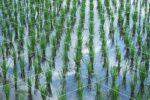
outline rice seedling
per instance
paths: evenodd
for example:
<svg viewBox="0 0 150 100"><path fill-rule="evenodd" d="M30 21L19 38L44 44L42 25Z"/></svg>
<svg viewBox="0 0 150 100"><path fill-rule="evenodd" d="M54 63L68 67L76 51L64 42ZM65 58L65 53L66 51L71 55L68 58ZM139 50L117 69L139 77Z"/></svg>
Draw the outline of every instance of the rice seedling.
<svg viewBox="0 0 150 100"><path fill-rule="evenodd" d="M46 56L45 52L46 46L46 41L45 37L46 39L45 33L42 33L41 35L40 46L42 50L42 61L45 61L45 56Z"/></svg>
<svg viewBox="0 0 150 100"><path fill-rule="evenodd" d="M20 62L21 74L21 79L22 77L25 82L25 67L24 56L21 56Z"/></svg>
<svg viewBox="0 0 150 100"><path fill-rule="evenodd" d="M22 94L19 95L19 100L24 100L24 95Z"/></svg>
<svg viewBox="0 0 150 100"><path fill-rule="evenodd" d="M46 79L47 83L47 85L49 96L52 96L52 92L50 82L51 84L52 78L52 69L50 68L49 67L45 74Z"/></svg>
<svg viewBox="0 0 150 100"><path fill-rule="evenodd" d="M42 100L46 100L47 94L48 94L47 89L48 88L44 85L41 85L40 87L41 97L42 95Z"/></svg>
<svg viewBox="0 0 150 100"><path fill-rule="evenodd" d="M131 91L130 96L133 97L134 97L134 93L136 84L133 78L130 82L130 87Z"/></svg>
<svg viewBox="0 0 150 100"><path fill-rule="evenodd" d="M35 89L39 89L39 79L40 69L38 68L40 68L38 64L38 61L39 60L35 59L33 64L34 66L35 78Z"/></svg>
<svg viewBox="0 0 150 100"><path fill-rule="evenodd" d="M135 47L131 46L131 51L130 49L131 55L130 59L131 57L131 65L130 65L132 69L134 65L135 56L136 52L135 51Z"/></svg>
<svg viewBox="0 0 150 100"><path fill-rule="evenodd" d="M139 54L140 52L142 48L141 49L142 45L142 38L141 34L138 34L137 40L138 48Z"/></svg>
<svg viewBox="0 0 150 100"><path fill-rule="evenodd" d="M29 93L28 98L31 100L33 100L32 95L32 82L31 78L29 78L27 79L28 91L28 95Z"/></svg>
<svg viewBox="0 0 150 100"><path fill-rule="evenodd" d="M10 88L9 84L5 85L4 84L4 88L6 100L9 100L10 96Z"/></svg>
<svg viewBox="0 0 150 100"><path fill-rule="evenodd" d="M58 94L58 100L66 100L66 94L64 94L64 92L62 88L61 88Z"/></svg>
<svg viewBox="0 0 150 100"><path fill-rule="evenodd" d="M148 74L144 72L146 72L146 69L144 65L142 64L140 64L139 70L140 70L139 74L141 82L140 85L141 90L143 91L144 89L144 82L146 78L146 74Z"/></svg>
<svg viewBox="0 0 150 100"><path fill-rule="evenodd" d="M127 2L126 7L126 15L127 21L127 25L129 25L130 15L130 6L129 2Z"/></svg>
<svg viewBox="0 0 150 100"><path fill-rule="evenodd" d="M5 57L3 57L3 61L1 65L0 63L2 70L3 80L3 84L6 84L7 80L7 76L6 78L7 74L7 68L6 64Z"/></svg>
<svg viewBox="0 0 150 100"><path fill-rule="evenodd" d="M112 85L110 92L111 99L114 100L119 100L119 96L118 98L119 95L118 91L119 93L119 89L118 86L114 85L115 86Z"/></svg>
<svg viewBox="0 0 150 100"><path fill-rule="evenodd" d="M99 84L98 80L97 78L97 83L95 84L96 86L95 85L96 91L96 100L102 100L102 96L101 87L101 80Z"/></svg>
<svg viewBox="0 0 150 100"><path fill-rule="evenodd" d="M112 86L115 86L116 79L118 74L118 72L116 68L117 67L112 67L111 70L112 82Z"/></svg>
<svg viewBox="0 0 150 100"><path fill-rule="evenodd" d="M16 63L17 58L16 55L16 50L14 48L12 51L13 59L14 57L13 62L13 66L14 64L13 69L13 73L15 86L15 89L17 89L17 85L18 75L17 62Z"/></svg>
<svg viewBox="0 0 150 100"><path fill-rule="evenodd" d="M91 79L93 71L92 68L92 64L90 62L87 66L88 72L88 84L91 84Z"/></svg>
<svg viewBox="0 0 150 100"><path fill-rule="evenodd" d="M125 87L126 85L126 80L127 70L127 66L123 71L123 83Z"/></svg>
<svg viewBox="0 0 150 100"><path fill-rule="evenodd" d="M121 57L121 53L118 47L118 45L116 45L116 61L118 61L118 72L120 69Z"/></svg>
<svg viewBox="0 0 150 100"><path fill-rule="evenodd" d="M83 84L81 80L79 80L78 83L78 96L79 100L83 100Z"/></svg>
<svg viewBox="0 0 150 100"><path fill-rule="evenodd" d="M139 91L136 97L136 100L142 100L142 95L141 91Z"/></svg>
<svg viewBox="0 0 150 100"><path fill-rule="evenodd" d="M147 47L150 47L150 42L149 44L150 40L150 24L148 24L147 27Z"/></svg>

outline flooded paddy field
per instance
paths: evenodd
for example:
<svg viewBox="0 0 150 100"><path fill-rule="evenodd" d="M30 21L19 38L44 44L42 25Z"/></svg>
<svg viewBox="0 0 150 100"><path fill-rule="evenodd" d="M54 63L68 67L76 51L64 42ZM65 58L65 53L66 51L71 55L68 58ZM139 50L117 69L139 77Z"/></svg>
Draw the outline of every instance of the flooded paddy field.
<svg viewBox="0 0 150 100"><path fill-rule="evenodd" d="M146 100L150 99L150 43L150 0L1 0L0 7L0 94L1 100Z"/></svg>

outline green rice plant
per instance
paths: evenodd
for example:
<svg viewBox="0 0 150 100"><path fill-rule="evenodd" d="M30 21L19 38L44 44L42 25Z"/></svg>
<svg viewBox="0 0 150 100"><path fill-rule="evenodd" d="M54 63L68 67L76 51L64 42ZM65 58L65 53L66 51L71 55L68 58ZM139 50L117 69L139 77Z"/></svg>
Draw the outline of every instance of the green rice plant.
<svg viewBox="0 0 150 100"><path fill-rule="evenodd" d="M54 36L52 39L52 46L51 50L52 52L51 53L52 61L52 65L55 69L55 62L56 50L56 41Z"/></svg>
<svg viewBox="0 0 150 100"><path fill-rule="evenodd" d="M95 88L96 88L96 100L102 100L102 94L100 90L101 90L101 82L100 80L100 84L97 79L95 80L97 80Z"/></svg>
<svg viewBox="0 0 150 100"><path fill-rule="evenodd" d="M121 59L121 53L119 48L117 44L116 46L116 61L118 61L118 71L120 71L120 67Z"/></svg>
<svg viewBox="0 0 150 100"><path fill-rule="evenodd" d="M118 74L117 67L116 68L115 66L111 68L111 72L112 80L112 86L115 86L116 79Z"/></svg>
<svg viewBox="0 0 150 100"><path fill-rule="evenodd" d="M83 100L83 84L81 80L79 80L78 83L78 94L79 100Z"/></svg>
<svg viewBox="0 0 150 100"><path fill-rule="evenodd" d="M40 70L40 66L38 64L38 60L36 58L33 63L35 75L35 88L38 89L39 89L39 78Z"/></svg>
<svg viewBox="0 0 150 100"><path fill-rule="evenodd" d="M118 86L114 85L112 85L110 92L111 99L114 100L119 100L118 95L119 97L119 90Z"/></svg>
<svg viewBox="0 0 150 100"><path fill-rule="evenodd" d="M123 13L122 9L119 9L119 13L118 11L119 15L118 17L119 19L118 18L120 29L122 32L124 18L123 17L122 13Z"/></svg>
<svg viewBox="0 0 150 100"><path fill-rule="evenodd" d="M146 25L147 27L146 26L147 30L147 46L150 47L150 24Z"/></svg>
<svg viewBox="0 0 150 100"><path fill-rule="evenodd" d="M40 91L42 98L42 100L46 100L47 94L48 94L47 87L45 85L41 85L40 87Z"/></svg>
<svg viewBox="0 0 150 100"><path fill-rule="evenodd" d="M139 91L136 97L136 100L142 100L142 94L140 90Z"/></svg>
<svg viewBox="0 0 150 100"><path fill-rule="evenodd" d="M5 85L4 84L4 89L6 100L9 100L10 94L10 88L9 84Z"/></svg>
<svg viewBox="0 0 150 100"><path fill-rule="evenodd" d="M18 74L17 64L16 59L17 61L16 52L17 52L14 48L12 51L13 59L14 57L13 62L14 66L13 67L13 73L15 85L15 89L17 89L17 86Z"/></svg>
<svg viewBox="0 0 150 100"><path fill-rule="evenodd" d="M7 61L6 63L5 57L3 57L3 61L1 65L0 63L2 69L3 81L4 86L7 82L7 76L6 78L7 74L7 65L6 67Z"/></svg>
<svg viewBox="0 0 150 100"><path fill-rule="evenodd" d="M66 94L65 94L63 89L61 88L58 94L58 100L66 100Z"/></svg>
<svg viewBox="0 0 150 100"><path fill-rule="evenodd" d="M28 77L27 82L28 87L28 91L29 97L28 95L29 99L30 100L32 100L32 82L31 78Z"/></svg>
<svg viewBox="0 0 150 100"><path fill-rule="evenodd" d="M138 12L135 10L132 17L133 21L133 35L135 35L136 30L136 26L137 16Z"/></svg>
<svg viewBox="0 0 150 100"><path fill-rule="evenodd" d="M91 84L91 79L93 71L92 68L92 64L90 62L87 66L88 72L88 84Z"/></svg>
<svg viewBox="0 0 150 100"><path fill-rule="evenodd" d="M24 100L24 95L22 94L19 95L19 100Z"/></svg>
<svg viewBox="0 0 150 100"><path fill-rule="evenodd" d="M123 71L123 83L126 87L126 80L127 70L127 66Z"/></svg>
<svg viewBox="0 0 150 100"><path fill-rule="evenodd" d="M130 13L130 4L127 3L126 6L126 12L127 24L129 25Z"/></svg>
<svg viewBox="0 0 150 100"><path fill-rule="evenodd" d="M28 60L29 62L28 69L29 71L32 67L32 51L31 47L32 49L31 45L28 44L27 46L28 48Z"/></svg>
<svg viewBox="0 0 150 100"><path fill-rule="evenodd" d="M97 0L97 5L98 13L100 14L102 11L102 1L101 0Z"/></svg>
<svg viewBox="0 0 150 100"><path fill-rule="evenodd" d="M48 69L45 73L46 81L48 90L49 96L52 96L52 92L50 83L52 80L52 70L53 69L49 68Z"/></svg>
<svg viewBox="0 0 150 100"><path fill-rule="evenodd" d="M144 88L144 82L146 78L146 72L145 74L146 70L146 69L144 65L142 64L140 64L139 70L140 70L139 74L141 82L140 87L143 92Z"/></svg>
<svg viewBox="0 0 150 100"><path fill-rule="evenodd" d="M141 49L142 45L142 38L141 34L138 34L137 38L138 50L140 52L142 48Z"/></svg>
<svg viewBox="0 0 150 100"><path fill-rule="evenodd" d="M24 56L21 56L20 63L21 72L21 76L25 82L25 65L24 60Z"/></svg>
<svg viewBox="0 0 150 100"><path fill-rule="evenodd" d="M146 44L145 42L142 46L142 59L141 59L143 62L148 59L146 59L147 54L145 53L147 53L147 49L148 49Z"/></svg>
<svg viewBox="0 0 150 100"><path fill-rule="evenodd" d="M130 56L131 60L131 67L132 69L134 65L135 55L136 53L135 48L132 44L130 50L131 58Z"/></svg>
<svg viewBox="0 0 150 100"><path fill-rule="evenodd" d="M45 33L42 33L41 36L40 42L40 46L42 50L42 61L46 60L45 59L46 54L45 53L46 45L46 41L45 37L46 39Z"/></svg>
<svg viewBox="0 0 150 100"><path fill-rule="evenodd" d="M90 57L90 61L92 69L93 71L94 69L94 58L95 52L94 54L94 49L93 45L90 44L89 46L90 52L89 53Z"/></svg>
<svg viewBox="0 0 150 100"><path fill-rule="evenodd" d="M136 85L135 81L132 79L130 82L130 96L133 97L134 97L134 93Z"/></svg>
<svg viewBox="0 0 150 100"><path fill-rule="evenodd" d="M20 27L19 30L19 37L18 42L19 46L21 49L22 50L23 50L23 46L22 48L24 41L23 42L24 32L24 27Z"/></svg>

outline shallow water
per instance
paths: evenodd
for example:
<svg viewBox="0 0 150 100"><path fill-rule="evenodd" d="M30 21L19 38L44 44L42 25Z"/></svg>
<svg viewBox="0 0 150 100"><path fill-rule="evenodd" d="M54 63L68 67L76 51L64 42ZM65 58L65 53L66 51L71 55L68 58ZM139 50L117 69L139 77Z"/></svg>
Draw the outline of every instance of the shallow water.
<svg viewBox="0 0 150 100"><path fill-rule="evenodd" d="M117 0L117 8L116 10L111 1L110 3L110 7L111 7L114 14L114 19L113 23L115 31L114 37L115 39L115 43L113 46L111 40L109 36L109 31L112 26L110 26L111 21L108 16L105 5L104 4L104 0L102 0L102 3L105 11L104 16L105 14L105 22L103 26L106 34L107 46L107 50L109 57L109 65L110 67L117 66L115 49L116 41L121 53L122 57L121 64L121 72L119 76L117 78L116 84L119 85L119 90L120 94L119 95L121 100L129 100L130 98L130 81L132 78L135 72L134 71L130 71L128 70L126 77L127 82L126 83L126 88L125 88L121 85L122 83L122 71L126 68L124 67L129 67L130 61L125 60L125 51L126 53L124 40L120 37L120 29L118 25L118 12L120 5L119 1ZM96 94L95 89L95 85L96 77L98 77L98 79L103 79L106 75L106 70L103 66L103 60L101 48L102 42L101 44L99 28L100 24L100 19L98 13L97 4L97 0L93 0L94 4L94 49L95 53L94 60L94 72L93 76L91 80L92 85L92 89L85 87L83 93L84 97L82 98L85 100L95 100L95 96ZM76 100L78 99L77 90L77 82L75 79L75 64L74 60L75 54L75 49L77 37L76 35L80 17L80 4L76 12L76 21L71 33L71 39L70 48L68 52L69 57L68 70L66 77L66 91L67 99L70 100ZM89 33L88 29L89 21L89 0L86 0L85 16L84 29L82 33L83 40L82 49L82 54L81 67L80 69L82 81L84 86L88 85L88 80L87 65L89 61L89 52L87 44L88 44ZM58 92L61 86L61 79L62 63L63 65L62 59L63 47L65 35L65 30L63 30L62 35L60 41L60 45L58 49L57 50L57 54L55 58L55 69L53 69L53 78L51 84L53 95L54 96L50 98L48 96L47 99L50 99L57 100ZM25 60L26 66L25 68L26 76L33 76L33 81L32 92L33 98L37 100L41 100L40 92L38 90L35 94L34 91L34 85L35 81L34 76L34 71L32 68L29 72L28 69L28 57L27 44L30 38L29 35L28 31L28 27L25 27L24 44L24 48L23 53ZM143 31L143 23L145 16L145 12L144 7L140 7L140 4L141 0L138 0L138 12L137 29L139 28L142 33ZM102 86L101 90L103 94L104 100L108 100L112 98L109 95L109 91L111 88L111 83L112 77L108 78L108 83L106 83L106 79L102 81ZM13 77L13 58L9 57L7 59L7 63L10 63L8 70L8 77L10 77L9 74ZM131 31L133 26L132 13L133 15L134 6L132 5L133 1L134 0L131 0L131 6L130 4L131 9L130 14L129 28L131 33ZM50 60L51 52L51 40L50 42L47 46L46 51L46 58ZM25 91L26 93L25 99L27 100L28 99L27 94L27 87L26 83L22 82L23 85L20 86L19 89ZM45 78L44 73L40 73L40 79L39 79L41 84L45 84L46 82ZM135 96L139 90L140 86L140 80L138 77L137 82L137 84L135 90ZM132 36L132 41L136 49L137 34L133 37ZM15 99L14 95L15 91L13 86L11 89L11 96L12 100L16 100ZM47 65L46 67L44 62L41 66L43 71L46 71ZM1 97L5 98L4 93L2 89L0 89L0 93ZM4 38L1 31L0 32L0 42L2 42ZM50 35L50 41L53 35L54 37L56 33L54 30ZM149 77L145 80L145 84L150 84L149 80L150 76L147 76ZM142 35L143 41L146 39L146 34L148 33L143 33ZM19 62L18 65L19 76L18 81L21 80L20 73ZM15 47L16 48L17 48L17 44L13 39L13 43ZM70 11L67 15L66 13L66 18L70 15ZM35 46L39 49L40 49L39 44ZM124 23L127 21L125 16L124 18ZM66 24L66 19L64 22L64 27ZM123 10L123 15L125 14L125 10ZM2 55L0 58L1 62L2 60ZM142 12L140 14L140 8ZM1 13L0 11L0 15L1 17ZM13 78L11 81L13 82ZM72 7L71 4L70 7ZM142 97L145 98L145 96ZM123 8L126 9L125 7Z"/></svg>

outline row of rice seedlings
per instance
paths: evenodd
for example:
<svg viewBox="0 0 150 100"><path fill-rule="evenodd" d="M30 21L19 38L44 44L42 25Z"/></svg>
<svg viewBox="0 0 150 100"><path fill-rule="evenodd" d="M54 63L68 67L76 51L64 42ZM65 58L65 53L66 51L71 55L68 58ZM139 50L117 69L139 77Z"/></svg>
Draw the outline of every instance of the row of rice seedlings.
<svg viewBox="0 0 150 100"><path fill-rule="evenodd" d="M55 59L57 48L58 44L59 46L60 37L61 39L61 34L63 26L65 14L66 14L68 13L63 11L66 11L67 7L68 6L70 5L66 5L65 9L61 9L60 13L60 17L57 24L60 23L60 25L56 25L56 30L57 28L56 32L56 36L52 37L52 41L51 52L52 63L53 61L52 65L54 66L55 69ZM56 39L55 40L55 38L56 38Z"/></svg>
<svg viewBox="0 0 150 100"><path fill-rule="evenodd" d="M102 43L101 47L102 53L103 58L104 56L104 64L106 61L107 56L108 58L107 50L107 46L106 42L107 44L106 38L105 31L104 33L103 24L101 20L100 29L100 33L101 31L100 38Z"/></svg>
<svg viewBox="0 0 150 100"><path fill-rule="evenodd" d="M93 71L94 69L94 39L93 41L94 37L94 13L93 8L94 10L94 5L92 0L90 0L90 11L89 24L89 44L88 42L89 46L88 45L89 49L89 51L90 63Z"/></svg>
<svg viewBox="0 0 150 100"><path fill-rule="evenodd" d="M62 70L63 74L62 72L63 76L62 74L61 88L58 95L58 99L61 100L66 100L65 88L66 84L66 77L67 69L69 58L68 57L68 53L70 45L71 37L71 29L72 31L71 26L73 29L74 22L75 24L75 19L72 17L75 17L76 10L76 6L77 1L75 0L72 2L76 5L74 5L72 9L71 7L71 14L70 19L67 19L67 26L65 38L63 48L63 66ZM71 18L73 18L74 21L71 22Z"/></svg>
<svg viewBox="0 0 150 100"><path fill-rule="evenodd" d="M82 33L84 25L85 10L86 3L85 5L86 0L83 0L81 4L80 12L80 16L78 28L77 33L77 39L75 51L75 56L74 61L75 59L76 73L76 79L77 77L78 79L77 74L81 73L80 72L79 68L80 70L80 64L82 56Z"/></svg>
<svg viewBox="0 0 150 100"><path fill-rule="evenodd" d="M90 61L88 65L87 64L88 74L88 83L90 87L92 74L94 70L94 40L93 42L94 34L94 22L93 15L94 15L93 8L94 10L93 6L94 8L93 2L94 1L90 0L90 10L89 25L89 41L88 45L89 49L89 53Z"/></svg>
<svg viewBox="0 0 150 100"><path fill-rule="evenodd" d="M98 8L99 10L97 11L99 11L98 15L99 13L100 23L100 39L102 43L101 45L102 55L102 56L104 60L104 64L103 65L106 69L106 77L107 77L109 73L108 74L109 70L108 72L109 68L109 59L107 49L107 44L106 37L103 26L105 21L104 14L104 9L100 10L102 8L99 8L100 7L102 7L102 2L100 1L98 1L98 4L100 4L100 6L98 6Z"/></svg>
<svg viewBox="0 0 150 100"><path fill-rule="evenodd" d="M71 8L71 13L70 20L68 17L67 21L67 25L65 26L67 26L65 38L63 48L63 59L62 57L63 61L62 74L61 87L58 95L58 99L61 100L66 100L66 88L65 90L66 86L66 77L67 69L69 58L68 57L68 53L70 45L71 37L71 32L76 19L75 20L73 17L75 17L76 15L75 16L76 10L76 5L77 1L75 0L71 3L76 4L72 7L74 8ZM73 18L73 23L72 21L71 23L71 17L72 18ZM68 9L69 11L69 8Z"/></svg>

